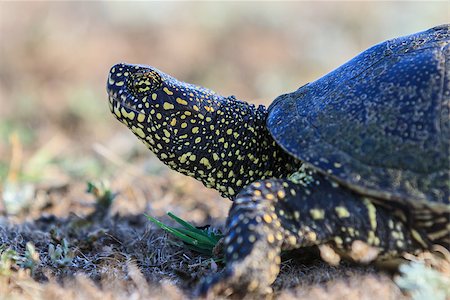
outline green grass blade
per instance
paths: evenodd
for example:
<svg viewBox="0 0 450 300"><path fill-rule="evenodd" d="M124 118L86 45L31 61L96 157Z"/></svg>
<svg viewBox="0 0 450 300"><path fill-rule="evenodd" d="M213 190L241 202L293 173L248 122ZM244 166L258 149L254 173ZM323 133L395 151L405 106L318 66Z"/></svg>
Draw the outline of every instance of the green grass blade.
<svg viewBox="0 0 450 300"><path fill-rule="evenodd" d="M205 229L203 230L195 227L189 223L183 220L172 213L168 211L167 215L183 226L188 230L192 232L194 232L200 236L207 238L208 240L215 244L222 238L222 235L215 234L214 232Z"/></svg>
<svg viewBox="0 0 450 300"><path fill-rule="evenodd" d="M189 223L183 220L172 213L170 212L168 212L167 215L173 219L178 223L182 225L184 227L189 230L197 233L201 235L203 234L203 232L202 230L197 228Z"/></svg>
<svg viewBox="0 0 450 300"><path fill-rule="evenodd" d="M190 236L194 238L200 242L206 244L210 245L213 247L217 242L203 233L199 233L191 231L187 229L182 228L178 228L178 230L185 234Z"/></svg>
<svg viewBox="0 0 450 300"><path fill-rule="evenodd" d="M171 234L176 238L184 242L184 246L189 249L207 255L214 256L213 253L214 248L219 241L223 236L223 235L219 233L215 233L211 228L203 229L199 229L195 227L191 224L187 222L173 214L169 212L168 215L179 224L184 228L178 228L167 225L150 216L145 214L148 219L162 229ZM224 258L218 257L220 258L215 258L215 261L219 262Z"/></svg>
<svg viewBox="0 0 450 300"><path fill-rule="evenodd" d="M189 243L197 247L198 241L180 232L174 228L166 225L163 223L152 217L148 215L145 216L152 222L164 230L174 235L178 238L187 243Z"/></svg>

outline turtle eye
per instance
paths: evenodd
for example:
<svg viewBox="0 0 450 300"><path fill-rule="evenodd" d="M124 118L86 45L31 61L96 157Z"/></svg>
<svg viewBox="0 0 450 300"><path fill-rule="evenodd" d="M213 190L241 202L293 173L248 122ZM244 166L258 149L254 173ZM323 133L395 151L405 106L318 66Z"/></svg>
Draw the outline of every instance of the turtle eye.
<svg viewBox="0 0 450 300"><path fill-rule="evenodd" d="M136 73L131 76L130 81L130 85L129 87L132 93L136 96L143 96L153 92L160 88L162 84L162 79L158 73L154 71L145 71L147 72Z"/></svg>

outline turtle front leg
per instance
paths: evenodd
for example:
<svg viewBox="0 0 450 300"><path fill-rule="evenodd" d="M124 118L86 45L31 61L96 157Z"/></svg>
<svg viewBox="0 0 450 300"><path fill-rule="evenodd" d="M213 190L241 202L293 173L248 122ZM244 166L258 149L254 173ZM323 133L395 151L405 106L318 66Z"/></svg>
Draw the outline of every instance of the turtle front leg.
<svg viewBox="0 0 450 300"><path fill-rule="evenodd" d="M350 253L355 260L366 262L373 260L379 254L395 255L420 247L420 243L413 240L412 235L425 243L421 234L416 231L412 233L403 221L386 209L374 205L369 199L365 199L331 182L318 173L302 173L301 178L263 180L249 185L236 198L231 208L227 222L227 234L224 241L225 260L227 264L223 272L208 278L200 284L199 291L202 295L211 292L228 295L232 294L241 295L253 292L264 294L272 292L270 286L280 272L280 251L316 245L321 246L322 257L327 258L327 248L341 249Z"/></svg>
<svg viewBox="0 0 450 300"><path fill-rule="evenodd" d="M266 186L279 185L278 181L272 180L268 180L253 183L241 192L234 201L229 213L226 226L228 231L223 242L223 249L227 266L221 274L207 278L200 283L199 293L203 295L211 291L217 294L231 295L232 294L243 295L249 292L256 292L260 294L270 294L272 290L270 285L278 275L281 261L280 254L284 236L284 230L276 212L276 204L283 191L273 194L271 189L266 188Z"/></svg>

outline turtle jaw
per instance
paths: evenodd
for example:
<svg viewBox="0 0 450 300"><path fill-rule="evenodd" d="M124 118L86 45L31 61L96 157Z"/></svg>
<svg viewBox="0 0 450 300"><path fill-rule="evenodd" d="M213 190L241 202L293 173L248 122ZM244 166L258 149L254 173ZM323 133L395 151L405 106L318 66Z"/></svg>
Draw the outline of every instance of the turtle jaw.
<svg viewBox="0 0 450 300"><path fill-rule="evenodd" d="M111 111L118 117L121 122L124 120L113 110L115 106L119 110L125 109L130 110L126 113L133 111L136 113L148 114L145 109L143 100L146 95L141 95L141 97L133 93L130 89L131 75L136 71L131 69L137 69L144 68L143 66L135 65L129 65L124 63L120 63L113 66L110 70L106 86L109 98L109 102L112 107Z"/></svg>
<svg viewBox="0 0 450 300"><path fill-rule="evenodd" d="M110 71L107 81L106 87L108 95L110 111L120 122L126 126L153 152L158 155L159 151L155 137L164 130L171 132L171 127L167 124L164 125L155 118L155 105L157 103L149 103L152 98L152 93L160 95L158 91L154 89L136 92L136 74L140 72L139 74L150 71L155 73L160 72L149 67L138 65L133 65L120 63L113 66ZM173 143L166 142L166 146L167 151L171 151Z"/></svg>

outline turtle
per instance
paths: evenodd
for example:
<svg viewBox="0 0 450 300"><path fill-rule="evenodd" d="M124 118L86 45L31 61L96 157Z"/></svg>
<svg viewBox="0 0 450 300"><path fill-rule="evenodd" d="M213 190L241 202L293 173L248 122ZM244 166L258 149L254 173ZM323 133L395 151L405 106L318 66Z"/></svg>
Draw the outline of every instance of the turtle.
<svg viewBox="0 0 450 300"><path fill-rule="evenodd" d="M223 271L205 278L199 285L199 293L244 294L250 293L265 294L272 292L271 285L280 272L281 251L310 247L323 248L323 258L327 261L327 250L345 255L358 262L367 263L376 259L395 257L440 245L448 249L450 244L450 151L450 25L446 24L413 34L384 41L364 51L346 63L315 81L305 84L293 92L281 95L268 107L248 103L233 96L223 96L209 89L180 81L154 67L124 63L116 64L111 68L107 82L110 110L117 119L128 127L160 160L172 169L201 181L206 187L213 188L233 201L227 219L223 248L226 264Z"/></svg>

